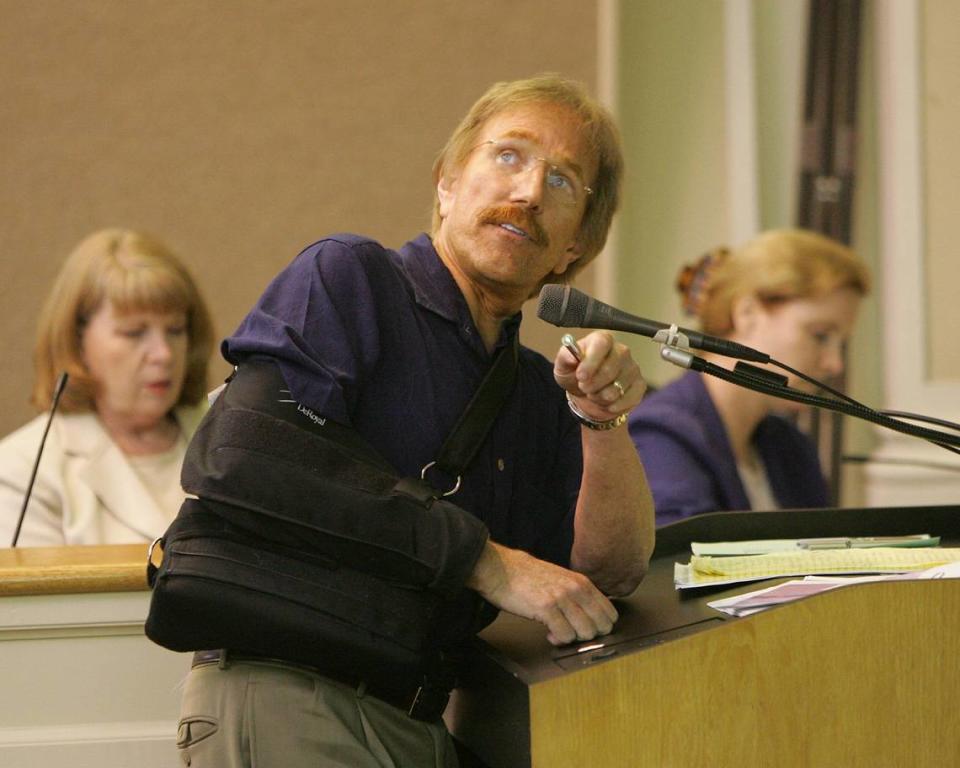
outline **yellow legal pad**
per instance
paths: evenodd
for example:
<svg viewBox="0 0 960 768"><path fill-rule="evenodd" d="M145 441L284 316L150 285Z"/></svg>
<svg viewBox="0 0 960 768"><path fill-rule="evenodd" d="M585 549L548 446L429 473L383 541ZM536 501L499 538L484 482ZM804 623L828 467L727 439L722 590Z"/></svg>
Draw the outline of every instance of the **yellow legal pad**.
<svg viewBox="0 0 960 768"><path fill-rule="evenodd" d="M692 556L688 565L677 563L675 569L675 583L678 588L711 584L796 576L847 573L894 573L921 570L960 560L960 548L930 548L912 549L882 547L865 549L829 549L741 556Z"/></svg>

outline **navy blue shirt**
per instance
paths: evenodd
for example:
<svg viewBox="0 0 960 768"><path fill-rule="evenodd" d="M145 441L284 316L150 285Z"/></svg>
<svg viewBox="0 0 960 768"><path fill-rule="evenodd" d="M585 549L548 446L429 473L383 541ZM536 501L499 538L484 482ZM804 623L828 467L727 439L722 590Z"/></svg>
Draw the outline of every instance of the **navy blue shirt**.
<svg viewBox="0 0 960 768"><path fill-rule="evenodd" d="M425 234L394 252L367 238L348 234L329 237L306 248L272 282L233 335L223 343L223 355L235 365L248 356L267 356L278 363L294 399L317 413L353 428L401 474L418 476L422 467L436 458L442 444L473 395L494 359L484 346L462 293ZM516 387L466 474L460 490L449 500L483 520L495 541L567 566L573 537L573 517L582 469L580 429L569 413L563 392L553 379L552 364L539 354L521 346ZM519 314L505 325L494 354L519 331Z"/></svg>

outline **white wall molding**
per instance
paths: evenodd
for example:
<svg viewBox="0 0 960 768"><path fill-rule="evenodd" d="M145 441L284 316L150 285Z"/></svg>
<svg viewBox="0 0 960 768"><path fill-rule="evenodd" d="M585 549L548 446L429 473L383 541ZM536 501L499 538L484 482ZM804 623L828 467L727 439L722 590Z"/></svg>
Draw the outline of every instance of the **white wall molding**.
<svg viewBox="0 0 960 768"><path fill-rule="evenodd" d="M759 197L756 76L754 58L752 0L726 0L724 5L725 77L725 118L726 124L728 199L730 221L728 241L737 246L756 235L759 229Z"/></svg>
<svg viewBox="0 0 960 768"><path fill-rule="evenodd" d="M923 114L920 0L877 0L876 11L877 119L881 262L885 400L886 408L919 413L953 421L960 421L960 384L930 380L925 341L929 334L925 310L924 271L925 253L922 118ZM865 468L866 502L873 506L960 503L960 473L876 462ZM878 430L880 444L873 454L878 461L897 460L954 463L955 456L924 442L885 430Z"/></svg>
<svg viewBox="0 0 960 768"><path fill-rule="evenodd" d="M17 691L16 696L0 695L0 765L4 768L81 768L105 765L159 768L177 763L176 739L180 686L189 668L189 655L173 653L153 644L144 635L143 626L151 593L135 592L25 596L6 596L0 602L0 667L3 671L3 691Z"/></svg>

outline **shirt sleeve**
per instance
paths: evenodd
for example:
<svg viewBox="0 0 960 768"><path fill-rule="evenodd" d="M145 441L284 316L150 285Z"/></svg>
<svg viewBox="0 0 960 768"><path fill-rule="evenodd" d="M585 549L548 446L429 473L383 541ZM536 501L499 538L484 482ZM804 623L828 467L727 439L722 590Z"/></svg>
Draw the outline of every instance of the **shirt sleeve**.
<svg viewBox="0 0 960 768"><path fill-rule="evenodd" d="M369 271L389 269L385 258L376 259L376 245L370 241L352 242L331 238L319 242L306 249L274 279L234 333L223 343L223 355L234 364L254 355L265 355L277 362L290 388L294 399L343 424L349 425L358 390L375 366L380 353L380 335L376 316L377 296Z"/></svg>

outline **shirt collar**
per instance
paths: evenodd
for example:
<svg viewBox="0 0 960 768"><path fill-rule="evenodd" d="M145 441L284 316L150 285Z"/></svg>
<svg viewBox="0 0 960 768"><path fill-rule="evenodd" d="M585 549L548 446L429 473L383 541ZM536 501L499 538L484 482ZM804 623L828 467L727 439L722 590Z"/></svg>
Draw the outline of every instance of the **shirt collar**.
<svg viewBox="0 0 960 768"><path fill-rule="evenodd" d="M399 249L402 266L408 277L413 288L416 302L421 306L450 321L462 325L468 324L476 330L467 302L455 280L437 253L429 235L422 233ZM503 324L501 335L497 343L497 349L518 332L522 313L517 313Z"/></svg>

